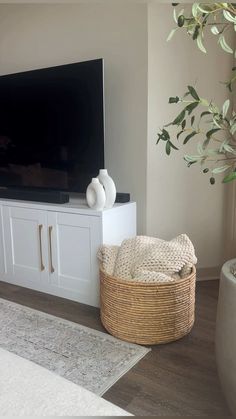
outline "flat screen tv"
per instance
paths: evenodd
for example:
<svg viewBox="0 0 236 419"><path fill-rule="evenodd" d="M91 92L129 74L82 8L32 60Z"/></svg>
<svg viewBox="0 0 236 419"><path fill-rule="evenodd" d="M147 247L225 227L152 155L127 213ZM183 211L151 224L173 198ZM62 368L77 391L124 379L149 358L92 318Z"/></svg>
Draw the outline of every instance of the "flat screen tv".
<svg viewBox="0 0 236 419"><path fill-rule="evenodd" d="M103 76L103 59L97 59L89 61L58 66L2 76L0 78L0 187L42 188L65 191L84 192L92 177L96 176L100 168L104 168L104 99Z"/></svg>

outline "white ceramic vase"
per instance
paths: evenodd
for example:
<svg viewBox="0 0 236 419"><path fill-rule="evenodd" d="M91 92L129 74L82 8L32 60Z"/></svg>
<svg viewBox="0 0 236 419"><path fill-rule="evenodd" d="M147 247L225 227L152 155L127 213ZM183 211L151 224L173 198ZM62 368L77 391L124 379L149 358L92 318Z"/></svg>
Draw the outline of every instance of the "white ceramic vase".
<svg viewBox="0 0 236 419"><path fill-rule="evenodd" d="M115 202L116 196L116 189L115 184L113 180L108 174L107 170L105 169L100 169L99 173L98 178L100 182L103 186L105 191L106 200L105 204L105 208L112 208Z"/></svg>
<svg viewBox="0 0 236 419"><path fill-rule="evenodd" d="M86 192L86 197L88 206L93 209L98 211L102 211L105 207L106 199L105 191L101 183L100 183L98 178L92 178L91 182L88 186Z"/></svg>

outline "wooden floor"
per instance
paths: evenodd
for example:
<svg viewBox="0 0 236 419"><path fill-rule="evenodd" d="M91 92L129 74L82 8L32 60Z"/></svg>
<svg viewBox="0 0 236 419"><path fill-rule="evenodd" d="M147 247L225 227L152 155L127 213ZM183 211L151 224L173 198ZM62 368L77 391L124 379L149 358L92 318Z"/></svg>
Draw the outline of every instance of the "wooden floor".
<svg viewBox="0 0 236 419"><path fill-rule="evenodd" d="M152 347L152 351L115 384L103 397L117 405L136 415L183 416L191 415L220 416L230 415L222 395L217 375L214 352L214 337L216 310L218 291L218 281L197 282L196 311L196 320L195 325L190 335L177 342L166 345ZM84 305L0 282L0 297L17 302L36 309L100 330L104 330L100 323L98 310Z"/></svg>

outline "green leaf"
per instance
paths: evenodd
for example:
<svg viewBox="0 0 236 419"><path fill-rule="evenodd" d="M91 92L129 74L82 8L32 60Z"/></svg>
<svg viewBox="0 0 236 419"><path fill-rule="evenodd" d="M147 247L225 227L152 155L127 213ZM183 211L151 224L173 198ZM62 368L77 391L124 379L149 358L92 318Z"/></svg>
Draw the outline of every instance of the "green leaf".
<svg viewBox="0 0 236 419"><path fill-rule="evenodd" d="M156 144L158 144L160 140L165 141L167 141L170 137L168 132L164 129L163 129L160 131L162 132L157 134L158 138Z"/></svg>
<svg viewBox="0 0 236 419"><path fill-rule="evenodd" d="M208 111L205 111L201 113L200 118L204 117L203 116L209 115L212 113Z"/></svg>
<svg viewBox="0 0 236 419"><path fill-rule="evenodd" d="M225 166L218 167L213 169L212 172L214 174L219 174L227 170L230 166L228 165L223 165Z"/></svg>
<svg viewBox="0 0 236 419"><path fill-rule="evenodd" d="M185 131L181 130L177 135L177 139L179 139L179 136Z"/></svg>
<svg viewBox="0 0 236 419"><path fill-rule="evenodd" d="M213 103L211 102L209 105L209 110L211 113L218 114L220 112L218 107Z"/></svg>
<svg viewBox="0 0 236 419"><path fill-rule="evenodd" d="M230 100L228 98L224 103L222 109L222 114L223 118L225 118L227 114L230 104Z"/></svg>
<svg viewBox="0 0 236 419"><path fill-rule="evenodd" d="M221 120L217 119L216 118L213 114L212 120L213 118L214 126L217 126L220 130L222 128L220 124L221 122Z"/></svg>
<svg viewBox="0 0 236 419"><path fill-rule="evenodd" d="M220 128L215 128L213 129L212 129L206 133L207 140L208 139L210 139L213 134L220 130Z"/></svg>
<svg viewBox="0 0 236 419"><path fill-rule="evenodd" d="M224 177L223 182L223 183L227 183L232 181L236 179L236 172L233 172L229 174Z"/></svg>
<svg viewBox="0 0 236 419"><path fill-rule="evenodd" d="M202 158L198 155L194 155L196 156L190 155L186 155L185 154L184 159L186 162L198 161Z"/></svg>
<svg viewBox="0 0 236 419"><path fill-rule="evenodd" d="M183 95L183 98L185 98L190 95L189 91L187 92Z"/></svg>
<svg viewBox="0 0 236 419"><path fill-rule="evenodd" d="M169 141L167 141L166 146L166 154L169 155L170 155L171 149L171 147Z"/></svg>
<svg viewBox="0 0 236 419"><path fill-rule="evenodd" d="M158 138L156 142L157 145L159 142L162 138L163 137L159 134L158 133Z"/></svg>
<svg viewBox="0 0 236 419"><path fill-rule="evenodd" d="M203 147L201 143L198 143L197 148L198 153L201 157L204 153Z"/></svg>
<svg viewBox="0 0 236 419"><path fill-rule="evenodd" d="M229 153L235 154L235 149L233 149L230 145L226 144L224 144L224 150L228 152Z"/></svg>
<svg viewBox="0 0 236 419"><path fill-rule="evenodd" d="M195 118L195 116L192 116L191 119L191 127L193 125Z"/></svg>
<svg viewBox="0 0 236 419"><path fill-rule="evenodd" d="M178 150L178 149L170 140L169 143L171 147L172 148L176 150Z"/></svg>
<svg viewBox="0 0 236 419"><path fill-rule="evenodd" d="M198 38L199 34L200 25L196 25L192 36L193 40L196 40Z"/></svg>
<svg viewBox="0 0 236 419"><path fill-rule="evenodd" d="M189 113L187 114L190 115L195 108L199 105L199 102L193 102L186 106L185 110Z"/></svg>
<svg viewBox="0 0 236 419"><path fill-rule="evenodd" d="M218 42L219 42L223 50L226 52L233 54L233 50L232 49L227 43L225 39L223 34L221 35L220 36Z"/></svg>
<svg viewBox="0 0 236 419"><path fill-rule="evenodd" d="M207 52L202 42L202 38L200 34L199 35L197 38L197 43L198 47L202 52L207 53Z"/></svg>
<svg viewBox="0 0 236 419"><path fill-rule="evenodd" d="M236 122L234 123L233 123L230 129L231 134L234 135L236 132Z"/></svg>
<svg viewBox="0 0 236 419"><path fill-rule="evenodd" d="M184 9L181 9L178 13L178 18L180 15L184 15Z"/></svg>
<svg viewBox="0 0 236 419"><path fill-rule="evenodd" d="M189 167L194 164L198 162L196 160L194 161L188 162L187 166Z"/></svg>
<svg viewBox="0 0 236 419"><path fill-rule="evenodd" d="M196 91L192 86L188 86L188 89L191 95L195 100L199 101L200 99Z"/></svg>
<svg viewBox="0 0 236 419"><path fill-rule="evenodd" d="M217 27L215 25L211 27L211 30L212 34L217 35L220 33Z"/></svg>
<svg viewBox="0 0 236 419"><path fill-rule="evenodd" d="M231 15L231 13L229 11L223 10L223 14L226 20L227 20L232 23L236 24L236 17Z"/></svg>
<svg viewBox="0 0 236 419"><path fill-rule="evenodd" d="M196 18L198 14L198 3L194 3L192 7L192 15Z"/></svg>
<svg viewBox="0 0 236 419"><path fill-rule="evenodd" d="M182 127L182 129L183 131L186 125L186 120L183 120L181 125Z"/></svg>
<svg viewBox="0 0 236 419"><path fill-rule="evenodd" d="M209 144L210 140L210 138L206 138L203 143L202 146L204 151L206 149Z"/></svg>
<svg viewBox="0 0 236 419"><path fill-rule="evenodd" d="M198 9L203 13L208 13L212 11L212 9L210 5L204 4L204 6L201 6L199 3L198 5Z"/></svg>
<svg viewBox="0 0 236 419"><path fill-rule="evenodd" d="M165 139L168 140L170 137L169 133L168 132L168 131L163 128L162 131L163 134Z"/></svg>
<svg viewBox="0 0 236 419"><path fill-rule="evenodd" d="M176 10L174 7L173 12L173 17L176 24L177 24L177 19ZM172 5L173 5L173 4L172 3Z"/></svg>
<svg viewBox="0 0 236 419"><path fill-rule="evenodd" d="M177 29L177 28L173 29L172 29L168 36L166 41L169 42L171 40L175 33Z"/></svg>
<svg viewBox="0 0 236 419"><path fill-rule="evenodd" d="M184 120L185 116L185 110L183 110L175 119L172 123L172 125L180 125L183 120Z"/></svg>
<svg viewBox="0 0 236 419"><path fill-rule="evenodd" d="M197 133L198 132L194 131L188 135L185 139L183 143L184 144L186 144L191 138L197 134Z"/></svg>
<svg viewBox="0 0 236 419"><path fill-rule="evenodd" d="M225 85L227 86L227 87L232 94L232 82L231 81Z"/></svg>

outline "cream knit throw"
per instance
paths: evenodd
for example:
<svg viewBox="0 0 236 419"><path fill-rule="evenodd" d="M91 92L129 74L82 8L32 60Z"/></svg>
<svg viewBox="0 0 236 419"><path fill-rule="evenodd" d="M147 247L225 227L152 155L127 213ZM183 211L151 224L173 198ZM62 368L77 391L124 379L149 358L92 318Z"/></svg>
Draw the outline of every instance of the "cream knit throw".
<svg viewBox="0 0 236 419"><path fill-rule="evenodd" d="M102 264L103 268L107 273L123 279L140 281L140 282L171 281L179 278L183 278L190 274L192 268L197 262L193 245L187 235L183 234L170 241L166 241L152 237L140 236L130 239L124 240L120 247L116 246L102 246L98 253L98 257Z"/></svg>

